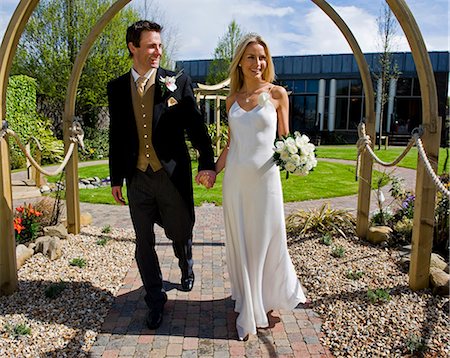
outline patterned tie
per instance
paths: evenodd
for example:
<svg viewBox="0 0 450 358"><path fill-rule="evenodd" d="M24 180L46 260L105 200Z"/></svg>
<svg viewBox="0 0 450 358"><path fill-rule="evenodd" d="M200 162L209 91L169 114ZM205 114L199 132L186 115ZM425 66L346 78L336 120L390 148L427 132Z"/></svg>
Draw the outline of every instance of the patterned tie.
<svg viewBox="0 0 450 358"><path fill-rule="evenodd" d="M136 84L137 82L137 90L138 94L142 97L144 95L145 87L147 80L147 78L142 76L141 76L137 79Z"/></svg>

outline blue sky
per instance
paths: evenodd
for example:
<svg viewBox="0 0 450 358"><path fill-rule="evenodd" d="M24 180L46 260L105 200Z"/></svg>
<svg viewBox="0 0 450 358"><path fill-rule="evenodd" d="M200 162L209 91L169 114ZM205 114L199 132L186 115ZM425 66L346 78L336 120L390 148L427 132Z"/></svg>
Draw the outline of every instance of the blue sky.
<svg viewBox="0 0 450 358"><path fill-rule="evenodd" d="M340 53L349 53L351 50L336 27L320 8L309 0L274 0L270 1L252 0L147 0L155 6L160 20L165 26L177 29L177 48L174 60L203 59L211 58L219 38L224 34L229 23L234 19L247 32L257 32L267 40L273 55L294 55ZM375 52L379 50L377 43L377 28L376 21L381 8L381 0L335 0L329 2L347 23L357 39L364 52ZM449 50L449 9L448 0L406 0L422 32L428 50ZM0 0L0 38L2 38L12 14L20 0ZM395 51L409 51L409 47L400 27L397 33ZM145 0L132 0L131 6L140 6Z"/></svg>

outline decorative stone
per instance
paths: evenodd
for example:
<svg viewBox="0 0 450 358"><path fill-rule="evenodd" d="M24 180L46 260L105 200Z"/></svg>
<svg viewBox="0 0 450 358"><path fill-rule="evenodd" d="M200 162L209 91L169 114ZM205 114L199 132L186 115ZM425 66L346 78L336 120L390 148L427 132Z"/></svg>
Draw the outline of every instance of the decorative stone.
<svg viewBox="0 0 450 358"><path fill-rule="evenodd" d="M40 188L40 192L43 193L49 193L51 192L51 188L47 185L42 185Z"/></svg>
<svg viewBox="0 0 450 358"><path fill-rule="evenodd" d="M34 254L34 250L29 248L22 244L19 244L16 248L16 259L17 269L18 269L23 266L24 263Z"/></svg>
<svg viewBox="0 0 450 358"><path fill-rule="evenodd" d="M374 227L370 227L368 231L367 238L367 240L373 244L379 244L389 239L392 232L391 228L387 226L376 226Z"/></svg>
<svg viewBox="0 0 450 358"><path fill-rule="evenodd" d="M448 265L446 261L439 255L435 253L433 253L431 254L430 263L430 268L433 267L437 268L444 271L448 273Z"/></svg>
<svg viewBox="0 0 450 358"><path fill-rule="evenodd" d="M60 224L53 226L49 226L44 228L43 231L45 236L55 236L62 239L66 239L68 235L68 232L65 226L61 223Z"/></svg>
<svg viewBox="0 0 450 358"><path fill-rule="evenodd" d="M433 294L446 297L449 297L450 283L450 274L447 273L442 270L439 269L431 266L430 271L430 276L429 274L430 282L431 287L432 285Z"/></svg>
<svg viewBox="0 0 450 358"><path fill-rule="evenodd" d="M86 212L80 214L80 225L83 226L87 226L92 224L93 219L91 214Z"/></svg>
<svg viewBox="0 0 450 358"><path fill-rule="evenodd" d="M50 260L55 260L62 256L62 249L61 251L62 245L60 240L59 237L42 236L44 237L40 237L35 241L36 245L36 253L40 252L50 258Z"/></svg>

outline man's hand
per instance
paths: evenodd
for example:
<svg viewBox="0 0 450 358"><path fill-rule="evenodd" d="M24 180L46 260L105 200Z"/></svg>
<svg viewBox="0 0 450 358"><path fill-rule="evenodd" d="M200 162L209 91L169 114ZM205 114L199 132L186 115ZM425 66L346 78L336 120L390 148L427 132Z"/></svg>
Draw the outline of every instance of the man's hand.
<svg viewBox="0 0 450 358"><path fill-rule="evenodd" d="M112 189L112 195L117 203L121 205L125 205L126 204L125 200L122 195L122 186L113 186Z"/></svg>
<svg viewBox="0 0 450 358"><path fill-rule="evenodd" d="M200 171L199 171L195 178L196 183L199 184L203 185L208 189L213 187L216 179L216 172L212 170L202 170Z"/></svg>

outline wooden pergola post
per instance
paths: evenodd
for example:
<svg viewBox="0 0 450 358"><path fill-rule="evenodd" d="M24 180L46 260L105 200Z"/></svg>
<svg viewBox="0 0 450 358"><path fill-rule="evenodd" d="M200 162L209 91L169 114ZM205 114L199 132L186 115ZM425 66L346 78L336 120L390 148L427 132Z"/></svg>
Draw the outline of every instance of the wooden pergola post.
<svg viewBox="0 0 450 358"><path fill-rule="evenodd" d="M215 102L215 111L216 139L216 154L217 158L219 156L221 152L220 143L220 132L221 128L220 121L220 97L216 95Z"/></svg>
<svg viewBox="0 0 450 358"><path fill-rule="evenodd" d="M1 166L0 171L0 296L13 293L17 288L18 280L15 247L15 237L13 223L13 210L11 180L9 149L7 138L4 137L0 139L0 162ZM6 91L13 58L21 35L27 22L39 0L21 0L16 9L6 30L0 49L0 123L6 119Z"/></svg>
<svg viewBox="0 0 450 358"><path fill-rule="evenodd" d="M371 138L375 138L375 124L374 101L374 95L373 86L368 65L362 52L356 40L351 31L343 20L331 6L326 1L320 0L311 0L323 10L338 27L346 39L352 50L359 68L360 74L362 79L365 96L365 106L366 132ZM357 222L356 229L358 237L363 238L367 236L370 208L370 201L373 160L369 153L365 151L361 157L361 164L359 176L359 183L357 215Z"/></svg>
<svg viewBox="0 0 450 358"><path fill-rule="evenodd" d="M71 134L70 129L72 125L75 114L75 108L76 94L82 70L88 56L89 52L97 38L110 21L130 0L118 0L112 5L98 21L92 29L82 46L76 58L69 82L66 98L64 114L63 116L64 124L63 128L64 132L64 138L65 152L67 152L70 144L70 139ZM67 228L70 233L78 234L81 228L80 219L79 194L78 181L78 155L77 148L75 148L66 168L66 196L67 218Z"/></svg>
<svg viewBox="0 0 450 358"><path fill-rule="evenodd" d="M422 36L418 26L412 14L404 0L386 0L401 26L408 40L416 67L420 84L422 104L422 124L424 131L422 138L424 148L435 172L437 172L438 159L440 142L441 122L438 116L438 106L436 86L431 62ZM428 174L422 160L418 159L417 167L413 226L411 260L409 272L409 284L411 289L417 290L429 287L429 274L433 237L436 187L432 179Z"/></svg>

